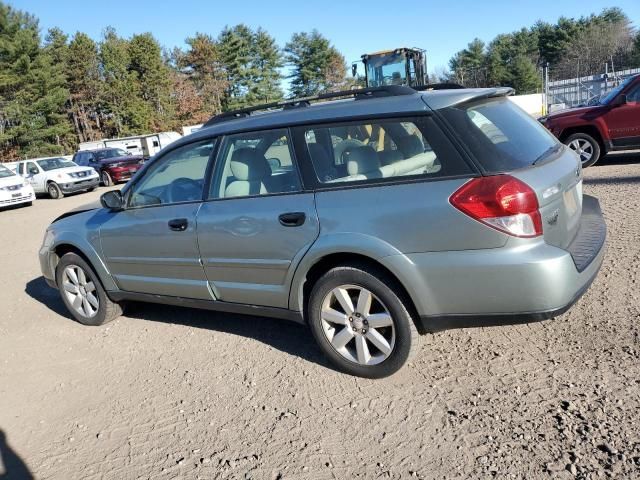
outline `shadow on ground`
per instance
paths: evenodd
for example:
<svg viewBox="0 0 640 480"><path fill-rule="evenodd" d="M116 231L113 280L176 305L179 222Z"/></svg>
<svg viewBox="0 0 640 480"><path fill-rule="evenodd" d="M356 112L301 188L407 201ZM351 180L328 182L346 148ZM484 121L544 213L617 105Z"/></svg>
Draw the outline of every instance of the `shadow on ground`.
<svg viewBox="0 0 640 480"><path fill-rule="evenodd" d="M31 480L34 478L24 461L20 457L8 444L4 431L0 428L0 480Z"/></svg>
<svg viewBox="0 0 640 480"><path fill-rule="evenodd" d="M307 327L290 321L261 317L241 315L189 308L137 302L132 302L127 305L124 317L170 324L176 324L226 333L254 339L286 353L332 369L313 339L311 332ZM47 285L42 276L27 283L25 293L57 314L72 319L57 291Z"/></svg>

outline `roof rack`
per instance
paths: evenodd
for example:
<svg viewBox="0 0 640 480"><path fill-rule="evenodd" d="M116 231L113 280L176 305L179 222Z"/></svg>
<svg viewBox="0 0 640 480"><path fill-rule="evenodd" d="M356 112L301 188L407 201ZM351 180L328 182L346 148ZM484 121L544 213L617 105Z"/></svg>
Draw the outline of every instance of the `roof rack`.
<svg viewBox="0 0 640 480"><path fill-rule="evenodd" d="M240 118L247 117L254 112L274 109L279 108L284 110L308 107L312 102L330 99L352 97L358 100L369 98L406 95L416 94L416 90L410 87L397 85L386 86L356 89L321 94L316 96L297 98L274 102L235 110L216 115L212 117L204 124L203 128L227 121Z"/></svg>

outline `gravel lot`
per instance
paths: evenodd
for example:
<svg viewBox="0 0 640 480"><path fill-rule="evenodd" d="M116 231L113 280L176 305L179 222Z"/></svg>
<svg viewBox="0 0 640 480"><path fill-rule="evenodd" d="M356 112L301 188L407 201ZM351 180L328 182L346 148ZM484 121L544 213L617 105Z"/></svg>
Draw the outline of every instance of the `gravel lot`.
<svg viewBox="0 0 640 480"><path fill-rule="evenodd" d="M280 321L142 304L133 305L122 318L104 327L84 327L70 320L57 293L44 284L36 255L47 223L64 211L96 199L103 190L56 200L41 199L32 207L0 212L0 305L0 431L0 449L9 478L20 478L20 459L35 478L80 479L176 478L331 479L362 478L460 478L496 476L502 478L639 478L640 466L640 155L621 155L586 170L585 192L599 196L609 227L608 252L602 270L588 293L567 313L554 320L527 325L449 331L423 337L414 362L389 379L373 381L346 376L329 368L305 327Z"/></svg>

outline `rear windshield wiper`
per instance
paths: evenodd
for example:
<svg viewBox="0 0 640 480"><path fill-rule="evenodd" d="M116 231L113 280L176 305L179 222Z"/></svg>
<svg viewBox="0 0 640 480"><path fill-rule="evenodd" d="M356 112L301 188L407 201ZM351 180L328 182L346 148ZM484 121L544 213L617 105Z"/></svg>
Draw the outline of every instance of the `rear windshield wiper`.
<svg viewBox="0 0 640 480"><path fill-rule="evenodd" d="M562 146L563 145L559 143L550 147L541 154L531 165L535 165L552 154L552 153L556 153Z"/></svg>

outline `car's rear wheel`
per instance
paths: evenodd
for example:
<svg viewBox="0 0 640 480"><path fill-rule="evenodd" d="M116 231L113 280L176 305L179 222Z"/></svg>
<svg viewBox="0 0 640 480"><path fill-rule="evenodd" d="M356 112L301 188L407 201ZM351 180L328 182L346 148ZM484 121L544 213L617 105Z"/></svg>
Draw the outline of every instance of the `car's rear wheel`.
<svg viewBox="0 0 640 480"><path fill-rule="evenodd" d="M108 187L113 185L114 183L112 178L108 172L104 171L103 171L101 175L101 179L104 186Z"/></svg>
<svg viewBox="0 0 640 480"><path fill-rule="evenodd" d="M50 182L47 186L47 191L49 196L53 199L59 199L63 197L64 195L62 191L58 185L54 182Z"/></svg>
<svg viewBox="0 0 640 480"><path fill-rule="evenodd" d="M399 370L416 351L419 337L411 315L408 303L394 279L382 272L368 266L340 266L329 271L313 286L308 307L309 324L317 343L332 363L341 370L354 375L370 378L380 378L388 376Z"/></svg>
<svg viewBox="0 0 640 480"><path fill-rule="evenodd" d="M98 326L113 320L122 314L122 307L109 299L98 277L88 263L81 257L74 253L67 253L60 259L56 271L56 281L65 306L77 321L85 325Z"/></svg>
<svg viewBox="0 0 640 480"><path fill-rule="evenodd" d="M591 136L585 133L575 133L566 138L564 142L567 145L579 155L583 168L586 168L595 164L599 160L601 153L601 149L599 143Z"/></svg>

